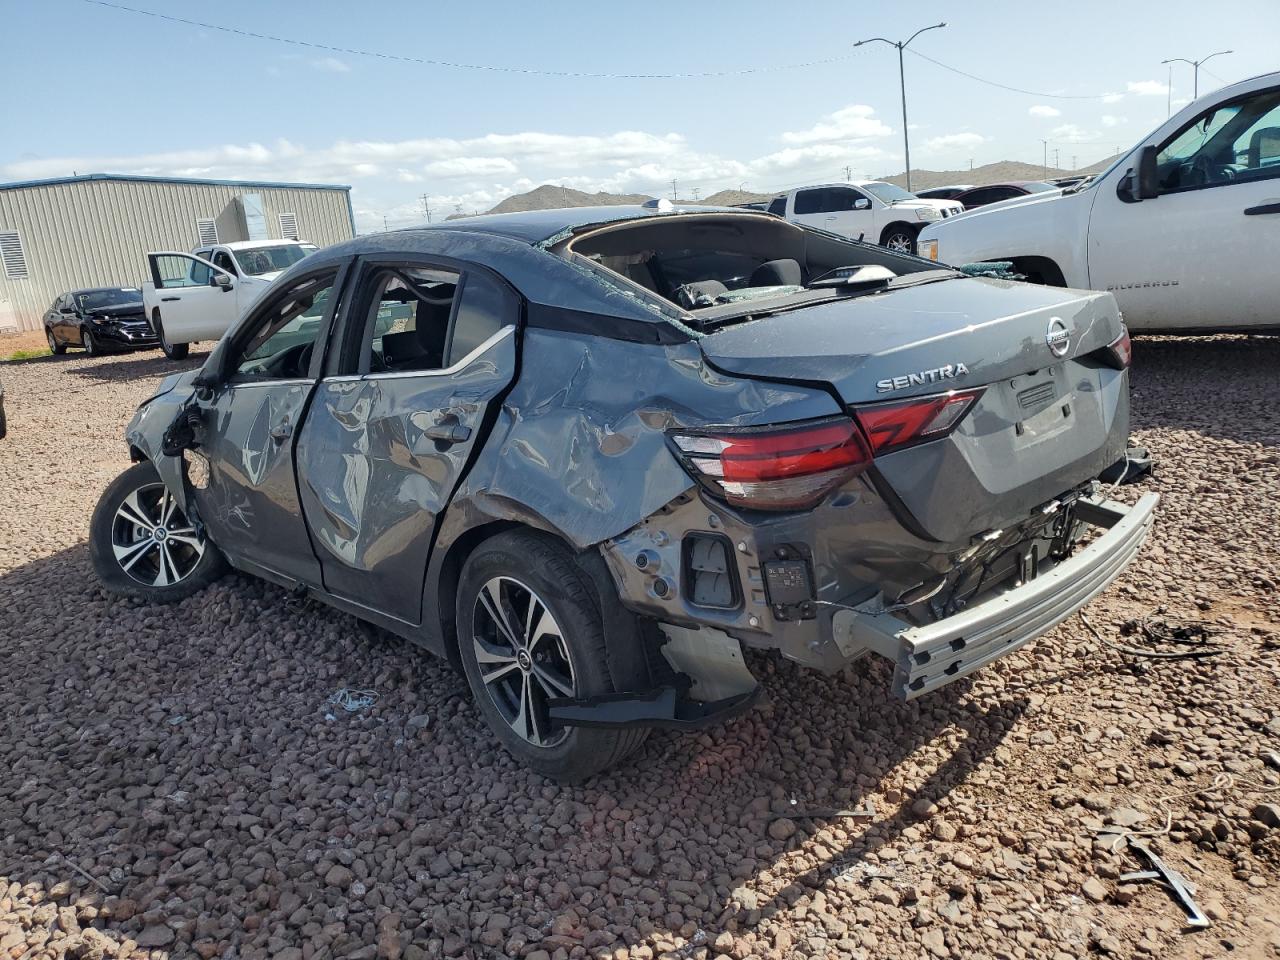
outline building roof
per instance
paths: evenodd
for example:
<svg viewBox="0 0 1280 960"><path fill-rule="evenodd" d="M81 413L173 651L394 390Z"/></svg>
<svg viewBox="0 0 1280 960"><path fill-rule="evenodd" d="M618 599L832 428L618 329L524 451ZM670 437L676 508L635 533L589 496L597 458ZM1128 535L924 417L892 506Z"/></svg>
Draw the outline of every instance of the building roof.
<svg viewBox="0 0 1280 960"><path fill-rule="evenodd" d="M260 188L330 190L351 191L350 185L211 179L118 174L95 173L83 175L1 183L0 190L16 189L92 181L117 181L186 184Z"/></svg>

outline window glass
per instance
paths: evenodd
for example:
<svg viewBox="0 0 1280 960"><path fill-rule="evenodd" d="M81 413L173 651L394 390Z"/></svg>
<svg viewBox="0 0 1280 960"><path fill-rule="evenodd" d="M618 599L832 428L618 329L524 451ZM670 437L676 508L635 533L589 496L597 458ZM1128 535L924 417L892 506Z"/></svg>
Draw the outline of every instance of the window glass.
<svg viewBox="0 0 1280 960"><path fill-rule="evenodd" d="M517 321L518 305L515 295L506 285L478 271L469 272L463 285L461 299L450 335L445 366L451 366L463 359L502 328Z"/></svg>
<svg viewBox="0 0 1280 960"><path fill-rule="evenodd" d="M825 191L820 189L798 191L795 195L794 211L796 215L801 215L825 212L826 206Z"/></svg>
<svg viewBox="0 0 1280 960"><path fill-rule="evenodd" d="M1162 192L1221 185L1241 180L1280 177L1280 91L1270 90L1231 104L1207 110L1165 144L1157 156L1158 181Z"/></svg>
<svg viewBox="0 0 1280 960"><path fill-rule="evenodd" d="M256 329L242 350L236 380L267 380L300 378L308 376L314 346L323 328L336 273L330 272L295 283L289 290L273 298L270 305L257 316Z"/></svg>
<svg viewBox="0 0 1280 960"><path fill-rule="evenodd" d="M874 195L886 203L892 203L896 201L917 199L914 195L902 188L888 182L873 182L860 185L862 189Z"/></svg>
<svg viewBox="0 0 1280 960"><path fill-rule="evenodd" d="M372 277L372 295L366 327L369 342L361 372L397 372L440 369L445 366L449 328L459 279L458 272L433 268L395 267L379 271Z"/></svg>
<svg viewBox="0 0 1280 960"><path fill-rule="evenodd" d="M154 281L158 287L165 289L208 285L209 280L209 266L191 256L175 254L159 255L154 258Z"/></svg>
<svg viewBox="0 0 1280 960"><path fill-rule="evenodd" d="M300 244L293 243L273 246L236 250L234 256L240 267L240 272L247 276L259 276L270 273L283 271L318 249L314 244Z"/></svg>
<svg viewBox="0 0 1280 960"><path fill-rule="evenodd" d="M785 217L786 209L786 196L773 199L768 206L768 212L780 217Z"/></svg>
<svg viewBox="0 0 1280 960"><path fill-rule="evenodd" d="M235 267L229 254L226 251L220 250L214 254L212 262L217 267L233 276L237 275Z"/></svg>

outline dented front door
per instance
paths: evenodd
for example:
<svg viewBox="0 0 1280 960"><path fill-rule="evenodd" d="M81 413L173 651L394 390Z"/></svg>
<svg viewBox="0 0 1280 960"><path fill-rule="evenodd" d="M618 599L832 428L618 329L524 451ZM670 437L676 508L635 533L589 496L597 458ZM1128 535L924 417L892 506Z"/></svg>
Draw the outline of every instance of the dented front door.
<svg viewBox="0 0 1280 960"><path fill-rule="evenodd" d="M514 378L516 358L515 326L505 326L453 368L425 372L368 374L322 379L299 439L297 457L302 505L320 560L325 590L341 598L414 625L421 621L422 584L438 517L446 507L485 428L487 411Z"/></svg>
<svg viewBox="0 0 1280 960"><path fill-rule="evenodd" d="M238 559L290 579L318 585L320 580L319 566L310 545L298 501L292 455L295 430L303 415L314 381L301 379L229 384L204 408L205 436L200 452L209 462L207 486L194 491L199 512L218 548Z"/></svg>

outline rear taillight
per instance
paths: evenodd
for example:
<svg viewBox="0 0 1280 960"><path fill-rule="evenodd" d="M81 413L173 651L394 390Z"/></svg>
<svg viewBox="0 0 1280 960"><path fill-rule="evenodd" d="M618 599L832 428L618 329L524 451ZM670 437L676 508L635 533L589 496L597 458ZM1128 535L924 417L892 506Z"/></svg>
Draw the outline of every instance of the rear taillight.
<svg viewBox="0 0 1280 960"><path fill-rule="evenodd" d="M924 397L855 407L855 415L869 439L873 455L879 455L946 436L957 426L983 392L983 388L972 390L956 391Z"/></svg>
<svg viewBox="0 0 1280 960"><path fill-rule="evenodd" d="M700 433L673 432L669 437L683 464L711 492L736 505L761 510L804 510L871 465L873 456L946 436L957 426L983 391L978 389L857 407L853 412L856 420L842 417L769 428L721 429Z"/></svg>
<svg viewBox="0 0 1280 960"><path fill-rule="evenodd" d="M1132 347L1130 335L1126 327L1120 336L1114 341L1107 345L1102 355L1106 362L1117 369L1122 370L1126 369L1130 366L1132 358Z"/></svg>
<svg viewBox="0 0 1280 960"><path fill-rule="evenodd" d="M737 505L761 510L794 510L813 506L827 493L867 467L872 458L866 441L853 420L842 417L781 427L719 430L699 434L673 433L670 438L686 467L712 492Z"/></svg>

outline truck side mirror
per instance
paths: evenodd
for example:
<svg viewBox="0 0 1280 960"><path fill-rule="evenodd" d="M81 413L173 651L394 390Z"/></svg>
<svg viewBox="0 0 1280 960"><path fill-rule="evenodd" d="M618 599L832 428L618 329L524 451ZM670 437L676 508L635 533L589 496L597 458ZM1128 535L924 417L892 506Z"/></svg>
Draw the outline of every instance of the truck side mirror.
<svg viewBox="0 0 1280 960"><path fill-rule="evenodd" d="M210 285L219 287L224 291L230 291L233 287L233 283L232 279L228 274L221 272L213 272L210 278Z"/></svg>
<svg viewBox="0 0 1280 960"><path fill-rule="evenodd" d="M869 200L865 198L859 198L855 200L853 209L858 210L862 210L869 209L871 204Z"/></svg>

